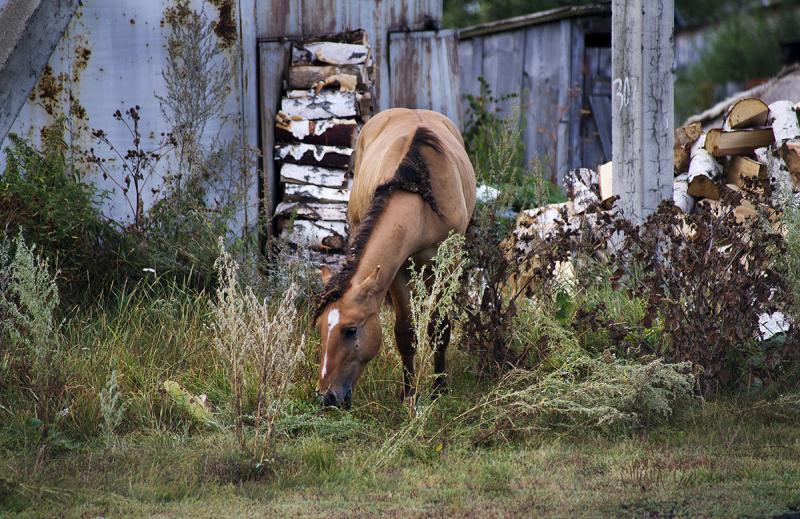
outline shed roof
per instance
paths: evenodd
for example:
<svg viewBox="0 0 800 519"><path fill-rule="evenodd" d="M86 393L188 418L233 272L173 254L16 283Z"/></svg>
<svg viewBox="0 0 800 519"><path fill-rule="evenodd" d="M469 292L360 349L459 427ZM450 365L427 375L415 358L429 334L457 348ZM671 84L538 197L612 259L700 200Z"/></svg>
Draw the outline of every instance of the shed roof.
<svg viewBox="0 0 800 519"><path fill-rule="evenodd" d="M740 99L750 97L759 98L768 104L778 100L788 100L795 101L800 100L800 64L795 64L785 67L772 79L753 88L735 94L721 101L712 107L687 119L684 124L689 124L700 121L704 128L719 126L727 109L735 102Z"/></svg>
<svg viewBox="0 0 800 519"><path fill-rule="evenodd" d="M576 6L559 7L548 10L481 24L463 28L458 31L459 39L467 39L483 35L518 29L524 27L548 23L565 19L585 16L602 15L611 16L611 5L610 1L595 4Z"/></svg>

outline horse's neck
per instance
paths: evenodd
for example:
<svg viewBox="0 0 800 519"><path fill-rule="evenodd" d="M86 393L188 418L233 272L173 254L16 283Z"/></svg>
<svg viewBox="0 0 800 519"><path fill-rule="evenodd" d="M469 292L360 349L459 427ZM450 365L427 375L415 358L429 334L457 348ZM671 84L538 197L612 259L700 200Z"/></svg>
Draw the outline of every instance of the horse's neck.
<svg viewBox="0 0 800 519"><path fill-rule="evenodd" d="M379 305L382 301L398 270L412 254L427 246L430 232L426 232L426 221L425 216L428 211L419 195L403 192L398 192L392 195L364 247L358 267L352 279L351 286L358 286L380 266L377 282L379 290L375 297Z"/></svg>

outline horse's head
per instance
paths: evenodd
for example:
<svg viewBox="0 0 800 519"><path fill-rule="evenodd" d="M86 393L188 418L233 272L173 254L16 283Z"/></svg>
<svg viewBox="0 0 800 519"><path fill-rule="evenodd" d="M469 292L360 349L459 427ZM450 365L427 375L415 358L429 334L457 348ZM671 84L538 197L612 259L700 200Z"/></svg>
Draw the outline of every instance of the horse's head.
<svg viewBox="0 0 800 519"><path fill-rule="evenodd" d="M338 406L349 407L353 388L367 363L378 354L382 341L382 336L378 313L380 305L377 299L377 281L380 265L374 272L364 280L345 291L341 298L328 304L319 315L316 323L321 340L320 358L321 370L317 386L317 392L324 406ZM328 283L331 273L329 267L324 266L320 268L324 283Z"/></svg>

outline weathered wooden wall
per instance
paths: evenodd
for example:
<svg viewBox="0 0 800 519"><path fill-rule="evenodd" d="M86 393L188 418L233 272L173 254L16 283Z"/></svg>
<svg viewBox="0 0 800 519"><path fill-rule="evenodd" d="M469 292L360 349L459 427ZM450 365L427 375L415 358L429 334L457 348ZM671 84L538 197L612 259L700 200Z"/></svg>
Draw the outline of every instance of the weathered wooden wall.
<svg viewBox="0 0 800 519"><path fill-rule="evenodd" d="M456 31L451 30L443 31L423 31L391 33L389 41L390 83L390 106L429 109L445 114L460 127L462 122L459 80L459 69L457 39Z"/></svg>
<svg viewBox="0 0 800 519"><path fill-rule="evenodd" d="M553 16L532 16L461 30L458 47L459 81L462 95L480 96L479 76L484 78L495 97L513 96L500 103L501 112L508 115L518 109L524 127L525 161L541 160L552 180L561 183L565 174L571 169L584 166L593 168L611 158L610 89L610 49L608 45L610 30L610 9L593 7L582 11L573 9L554 10ZM462 98L462 112L468 120L468 102Z"/></svg>
<svg viewBox="0 0 800 519"><path fill-rule="evenodd" d="M442 0L272 0L255 2L256 30L257 38L261 41L299 36L317 36L349 30L364 29L369 36L376 67L376 81L374 92L378 110L388 109L391 105L389 90L384 91L390 83L388 52L390 31L427 29L434 19L442 19Z"/></svg>

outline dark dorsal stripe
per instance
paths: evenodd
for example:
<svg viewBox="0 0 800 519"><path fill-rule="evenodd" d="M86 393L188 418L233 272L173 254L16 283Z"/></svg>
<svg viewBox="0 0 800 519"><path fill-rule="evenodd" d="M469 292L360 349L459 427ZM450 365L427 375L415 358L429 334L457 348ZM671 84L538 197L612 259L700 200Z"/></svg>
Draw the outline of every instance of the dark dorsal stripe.
<svg viewBox="0 0 800 519"><path fill-rule="evenodd" d="M443 217L433 194L429 171L420 151L422 146L428 146L439 154L443 153L442 146L435 134L425 127L418 127L415 133L408 151L391 179L377 187L365 215L356 232L350 239L346 261L342 269L329 280L319 297L315 317L319 316L329 304L341 298L348 288L369 239L392 194L399 190L419 194L426 203L438 216Z"/></svg>

